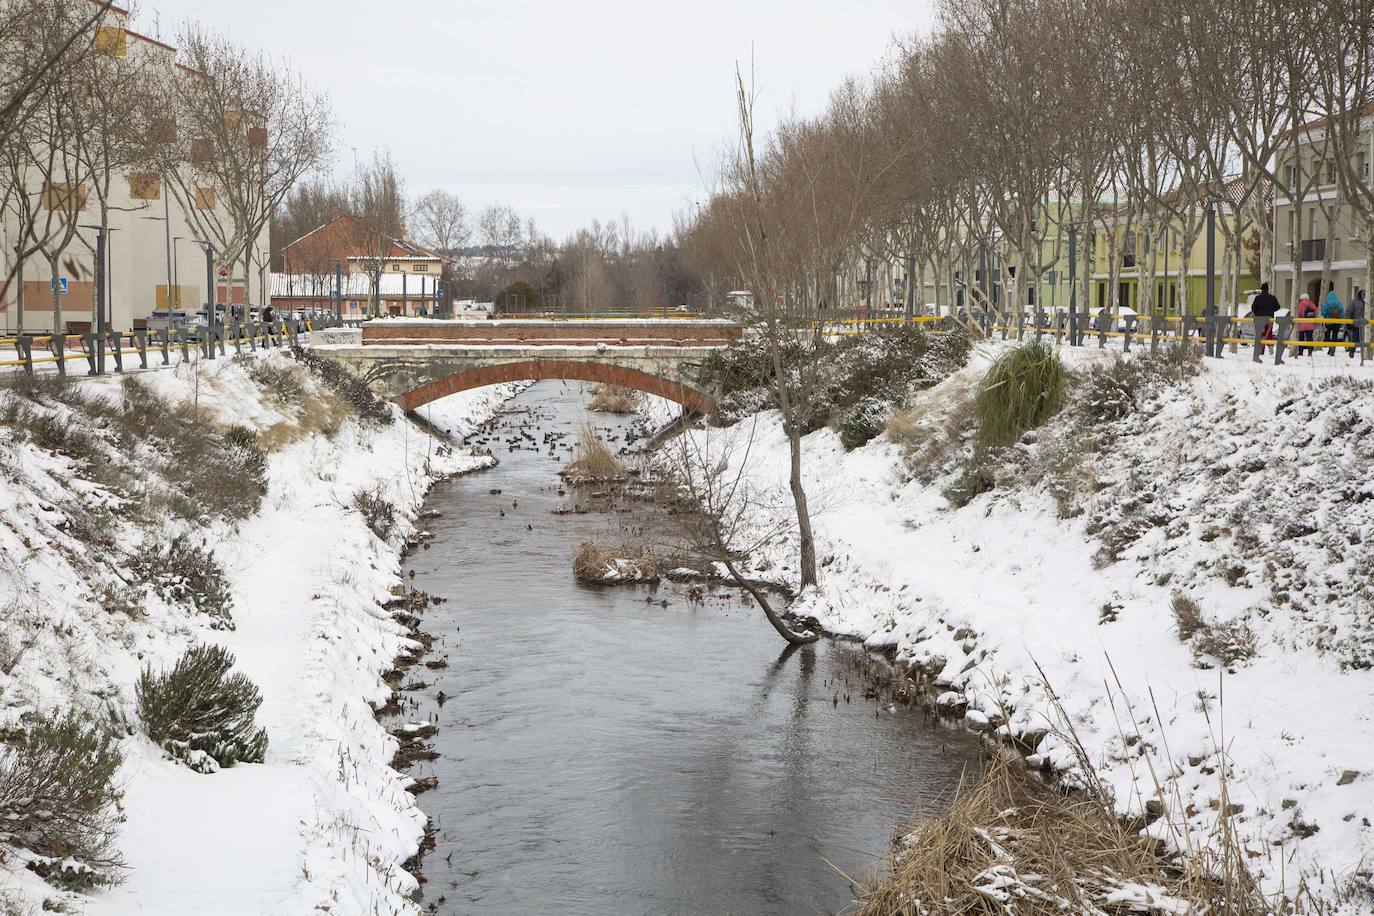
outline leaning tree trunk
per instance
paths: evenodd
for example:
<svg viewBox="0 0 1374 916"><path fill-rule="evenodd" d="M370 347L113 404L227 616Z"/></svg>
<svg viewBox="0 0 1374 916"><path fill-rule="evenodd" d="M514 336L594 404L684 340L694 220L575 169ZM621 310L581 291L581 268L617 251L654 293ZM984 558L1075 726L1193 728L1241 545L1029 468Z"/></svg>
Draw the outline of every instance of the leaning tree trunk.
<svg viewBox="0 0 1374 916"><path fill-rule="evenodd" d="M800 424L794 419L789 419L787 433L789 442L790 460L789 486L794 503L798 523L801 582L803 588L816 585L818 580L815 546L807 496L802 479L802 449Z"/></svg>
<svg viewBox="0 0 1374 916"><path fill-rule="evenodd" d="M798 645L813 643L818 640L819 634L799 634L792 630L775 611L765 591L754 582L742 575L727 552L722 552L722 561L736 583L747 591L764 612L767 619L779 634L791 644Z"/></svg>

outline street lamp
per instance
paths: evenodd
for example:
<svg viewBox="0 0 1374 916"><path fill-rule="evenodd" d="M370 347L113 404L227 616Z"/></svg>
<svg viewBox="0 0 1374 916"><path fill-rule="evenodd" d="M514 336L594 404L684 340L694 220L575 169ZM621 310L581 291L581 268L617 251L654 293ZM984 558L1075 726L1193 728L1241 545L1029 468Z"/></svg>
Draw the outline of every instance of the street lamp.
<svg viewBox="0 0 1374 916"><path fill-rule="evenodd" d="M215 316L214 253L214 247L212 243L206 240L196 239L189 239L194 243L200 245L205 249L206 255L206 342L206 357L212 360L216 357L214 352Z"/></svg>
<svg viewBox="0 0 1374 916"><path fill-rule="evenodd" d="M96 372L103 374L105 370L106 290L106 245L108 226L80 224L80 228L93 229L97 234L95 254L96 270L95 332L96 336ZM55 276L52 283L58 283Z"/></svg>

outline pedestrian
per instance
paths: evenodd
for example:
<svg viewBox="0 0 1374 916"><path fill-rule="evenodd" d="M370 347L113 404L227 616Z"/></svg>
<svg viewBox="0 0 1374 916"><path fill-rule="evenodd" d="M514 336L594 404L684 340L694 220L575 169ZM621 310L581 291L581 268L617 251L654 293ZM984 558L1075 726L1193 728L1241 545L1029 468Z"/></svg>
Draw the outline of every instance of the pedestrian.
<svg viewBox="0 0 1374 916"><path fill-rule="evenodd" d="M1347 326L1347 340L1351 345L1349 353L1350 358L1354 358L1361 343L1362 324L1366 316L1366 308L1365 293L1364 289L1358 289L1347 308L1346 317L1351 320L1351 324Z"/></svg>
<svg viewBox="0 0 1374 916"><path fill-rule="evenodd" d="M1321 318L1329 320L1333 319L1338 320L1345 317L1345 310L1335 290L1333 281L1329 286L1328 292L1321 308ZM1337 347L1334 345L1340 342L1343 336L1341 326L1336 323L1326 323L1325 342L1329 345L1327 348L1330 355L1335 355Z"/></svg>
<svg viewBox="0 0 1374 916"><path fill-rule="evenodd" d="M1262 330L1257 329L1259 340L1273 340L1272 320L1279 310L1280 306L1277 298L1270 293L1268 283L1262 283L1260 292L1253 301L1251 307L1251 316L1257 318L1265 318L1265 323ZM1266 352L1261 348L1261 353Z"/></svg>
<svg viewBox="0 0 1374 916"><path fill-rule="evenodd" d="M262 309L261 318L262 316L262 323L270 325L275 319L275 312L272 306L269 304Z"/></svg>
<svg viewBox="0 0 1374 916"><path fill-rule="evenodd" d="M1315 322L1301 319L1313 319L1319 316L1320 310L1310 297L1304 294L1297 307L1297 316L1299 320L1297 324L1298 337L1299 341L1309 343L1306 347L1300 345L1297 352L1299 356L1314 353L1314 347L1310 345L1314 338L1314 334L1317 326Z"/></svg>

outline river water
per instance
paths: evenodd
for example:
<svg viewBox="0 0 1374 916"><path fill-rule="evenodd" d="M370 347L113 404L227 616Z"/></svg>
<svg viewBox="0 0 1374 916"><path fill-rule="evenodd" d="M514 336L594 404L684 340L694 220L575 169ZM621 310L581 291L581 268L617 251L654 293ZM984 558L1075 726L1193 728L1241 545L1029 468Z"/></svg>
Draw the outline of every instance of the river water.
<svg viewBox="0 0 1374 916"><path fill-rule="evenodd" d="M567 449L546 444L546 433L564 433L567 445L589 419L621 445L630 420L584 411L587 394L578 383L539 382L510 402L486 439L501 465L437 485L426 506L443 514L428 523L434 540L407 560L417 587L450 600L427 611L423 627L436 638L431 659L447 658L448 668L411 672L430 686L406 695L420 702L414 718L438 717L437 759L412 771L440 782L419 801L437 827L437 846L424 860L425 904L451 914L798 914L842 912L853 898L849 884L836 870L858 878L874 869L896 826L948 798L965 768L977 767L977 743L967 734L933 725L913 708L881 706L852 688L855 645L825 641L789 653L764 618L734 590L714 589L703 602L690 602L683 585L587 587L574 579L570 562L579 542L637 522L634 514L552 514L579 494L558 492Z"/></svg>

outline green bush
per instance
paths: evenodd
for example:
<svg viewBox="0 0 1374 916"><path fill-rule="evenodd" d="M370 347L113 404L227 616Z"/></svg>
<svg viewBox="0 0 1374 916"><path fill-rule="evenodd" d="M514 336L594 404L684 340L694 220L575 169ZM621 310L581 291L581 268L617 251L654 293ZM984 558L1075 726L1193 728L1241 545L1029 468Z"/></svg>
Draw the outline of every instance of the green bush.
<svg viewBox="0 0 1374 916"><path fill-rule="evenodd" d="M1058 411L1063 402L1068 384L1068 373L1054 348L1041 341L1031 341L1009 350L996 360L980 384L975 403L975 414L978 422L977 443L983 449L1011 445L1025 432L1038 426Z"/></svg>
<svg viewBox="0 0 1374 916"><path fill-rule="evenodd" d="M267 734L253 722L262 699L258 688L242 673L230 673L236 659L229 651L219 646L201 645L189 649L169 672L159 675L145 668L136 686L137 711L149 737L177 759L199 772L208 773L240 763L262 763L267 745Z"/></svg>
<svg viewBox="0 0 1374 916"><path fill-rule="evenodd" d="M215 558L213 552L190 543L183 536L177 536L163 549L146 541L129 565L134 574L152 586L155 592L166 601L177 604L191 604L198 612L210 616L212 629L234 630L232 615L233 600L223 568Z"/></svg>
<svg viewBox="0 0 1374 916"><path fill-rule="evenodd" d="M73 890L82 890L114 881L112 871L121 865L115 846L120 818L115 777L123 759L117 740L110 730L88 716L73 712L36 721L16 746L0 753L0 842L28 851L30 867L54 884Z"/></svg>

